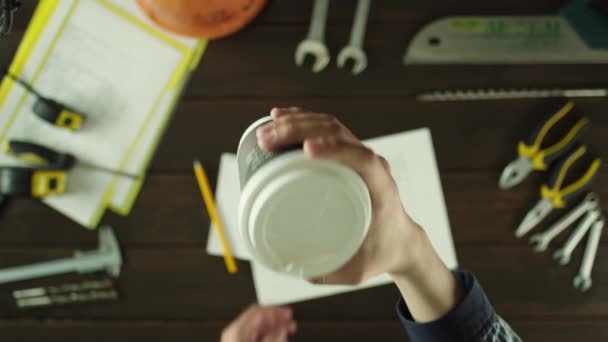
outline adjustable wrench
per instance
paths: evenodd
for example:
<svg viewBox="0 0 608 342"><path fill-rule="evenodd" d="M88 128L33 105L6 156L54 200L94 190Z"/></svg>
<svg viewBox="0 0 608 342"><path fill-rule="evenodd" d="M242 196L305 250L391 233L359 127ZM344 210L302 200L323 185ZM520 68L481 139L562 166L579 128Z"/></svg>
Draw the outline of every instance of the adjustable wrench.
<svg viewBox="0 0 608 342"><path fill-rule="evenodd" d="M328 64L330 60L329 51L324 42L324 38L327 15L329 4L329 0L315 0L307 38L300 42L295 53L295 61L298 66L301 66L304 62L306 55L310 54L315 57L315 62L313 65L313 72L317 73L323 70Z"/></svg>
<svg viewBox="0 0 608 342"><path fill-rule="evenodd" d="M348 59L352 59L354 63L352 73L356 75L362 72L367 66L367 59L365 51L363 50L363 46L366 28L371 1L372 0L359 0L357 6L353 26L351 32L349 44L342 49L339 54L337 59L337 63L340 68L343 68Z"/></svg>

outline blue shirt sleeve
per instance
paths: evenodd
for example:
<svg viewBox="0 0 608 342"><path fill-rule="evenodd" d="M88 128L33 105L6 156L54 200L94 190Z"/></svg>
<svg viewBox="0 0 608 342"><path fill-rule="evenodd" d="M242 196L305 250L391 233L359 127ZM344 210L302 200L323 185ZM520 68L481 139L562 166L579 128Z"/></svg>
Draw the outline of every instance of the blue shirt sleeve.
<svg viewBox="0 0 608 342"><path fill-rule="evenodd" d="M453 273L462 286L464 296L461 302L444 316L432 322L418 323L414 321L403 299L397 303L397 313L404 327L412 342L457 341L469 342L484 341L511 341L516 342L521 340L512 330L495 312L479 283L471 272L457 271Z"/></svg>

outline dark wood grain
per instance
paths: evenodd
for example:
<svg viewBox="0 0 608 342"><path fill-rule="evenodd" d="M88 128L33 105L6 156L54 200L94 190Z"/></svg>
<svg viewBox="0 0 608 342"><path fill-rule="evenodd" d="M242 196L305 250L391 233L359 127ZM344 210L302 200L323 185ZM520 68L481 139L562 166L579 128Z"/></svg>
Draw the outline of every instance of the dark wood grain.
<svg viewBox="0 0 608 342"><path fill-rule="evenodd" d="M146 319L161 320L166 318L182 320L195 319L229 319L245 305L255 300L250 272L246 263L241 263L242 271L233 277L226 273L222 259L206 255L203 248L131 248L127 246L123 249L126 262L117 285L123 296L120 301L99 305L87 305L68 307L57 307L41 310L21 311L15 308L9 295L12 289L73 280L77 277L73 275L62 276L30 282L8 284L0 287L0 318L25 318L30 317L96 319ZM521 246L466 246L458 249L461 267L474 271L486 290L498 312L509 317L534 319L540 317L566 317L576 319L595 317L608 318L608 269L599 262L593 274L594 285L588 293L581 294L572 287L572 278L578 271L580 253L576 253L568 267L560 267L551 258L551 253L537 254L523 242ZM395 319L394 306L399 295L393 284L382 287L294 304L299 320ZM72 250L65 249L29 250L3 249L0 253L0 267L12 266L35 261L68 256ZM608 249L600 248L597 260L605 260L608 256Z"/></svg>
<svg viewBox="0 0 608 342"><path fill-rule="evenodd" d="M413 1L389 0L374 1L369 17L370 22L388 22L392 21L401 22L424 18L433 18L445 16L466 15L522 15L551 14L556 13L563 0L537 0L532 3L524 0L510 0L494 3L481 0L466 0L462 1L448 0ZM274 3L265 10L256 21L256 24L308 23L312 5L312 1L285 0ZM351 24L355 6L355 1L334 1L330 3L329 14L329 23L344 23Z"/></svg>
<svg viewBox="0 0 608 342"><path fill-rule="evenodd" d="M608 336L608 238L603 234L590 292L582 294L572 288L571 281L578 268L583 250L579 247L570 265L561 267L551 260L551 251L565 239L561 235L546 253L535 254L524 239L513 238L513 230L538 196L538 188L548 175L537 173L510 191L499 191L495 185L502 167L515 156L516 140L526 137L534 126L561 102L554 100L526 100L459 103L419 103L414 100L415 93L434 88L607 86L608 65L553 65L403 66L401 60L410 39L426 22L448 15L528 15L557 13L561 0L458 1L432 0L423 1L375 0L366 41L370 67L358 78L332 64L318 76L293 64L294 48L307 32L311 1L274 0L248 28L228 39L212 42L189 85L148 172L148 177L132 213L127 218L108 213L102 221L114 226L124 252L125 266L117 283L121 301L23 311L15 308L9 293L14 289L101 277L66 275L0 286L0 330L3 341L56 341L75 340L102 341L216 341L223 326L255 298L249 266L241 261L241 273L229 277L222 260L204 253L209 222L190 170L194 157L204 162L214 184L221 152L234 152L241 133L254 120L267 113L272 106L295 105L336 114L362 139L422 127L431 128L460 266L476 273L495 307L527 341L604 341ZM293 305L300 327L294 341L407 341L394 315L394 305L399 293L391 285ZM14 198L0 214L0 268L70 255L75 250L96 248L96 233L85 230L40 202ZM608 160L604 139L608 134L607 99L576 100L577 112L589 116L593 125L584 140L594 154ZM331 1L327 41L334 55L348 39L355 1ZM9 64L20 42L36 2L24 1L11 35L0 40L0 64ZM608 197L608 173L604 167L593 188L603 197ZM545 224L552 222L560 213L554 214Z"/></svg>
<svg viewBox="0 0 608 342"><path fill-rule="evenodd" d="M306 23L278 27L264 22L254 23L252 27L229 39L212 42L208 47L214 51L206 55L193 77L193 81L185 92L187 97L242 96L302 97L311 96L321 97L334 96L410 96L420 91L431 89L482 87L487 88L510 87L566 87L601 86L606 80L605 75L608 71L608 64L592 65L542 65L430 66L403 66L401 61L409 41L418 29L432 18L440 17L442 12L435 14L425 14L414 19L404 18L402 22L385 21L373 22L369 25L366 41L366 48L370 62L364 76L353 78L348 71L337 69L333 63L322 74L312 74L309 68L296 68L293 61L294 49L307 32ZM327 34L327 43L334 54L347 42L350 29L350 23L337 23L329 27ZM0 52L0 64L9 63L22 35L17 32L2 41L3 48ZM308 16L307 11L300 11L301 19ZM517 2L520 9L524 2Z"/></svg>
<svg viewBox="0 0 608 342"><path fill-rule="evenodd" d="M600 86L605 83L608 64L567 66L563 65L402 65L402 59L411 38L424 22L403 22L405 23L371 24L367 32L366 49L369 65L364 74L354 78L348 70L338 69L333 61L322 73L313 74L309 67L295 67L293 56L296 47L306 34L306 28L289 26L278 30L272 27L263 26L236 36L229 41L212 42L209 46L215 52L206 56L193 77L195 81L186 92L186 96L249 96L300 97L311 96L322 97L343 96L407 96L430 89L525 87L571 87ZM334 56L348 40L349 25L330 28L327 34L327 43Z"/></svg>
<svg viewBox="0 0 608 342"><path fill-rule="evenodd" d="M345 97L340 99L296 98L239 99L231 100L187 101L180 106L152 165L152 170L165 171L189 171L191 162L194 157L211 166L215 164L222 152L236 152L238 141L244 130L256 119L268 114L273 106L295 105L317 111L334 113L356 134L363 139L423 127L431 128L439 165L442 170L489 169L498 171L516 156L517 141L528 137L541 120L559 108L563 100L536 100L436 103L420 103L410 99ZM602 148L605 144L605 135L608 130L608 122L605 118L605 108L608 104L608 98L576 100L576 111L589 117L592 126L584 140L592 152L603 157L608 157L606 150Z"/></svg>
<svg viewBox="0 0 608 342"><path fill-rule="evenodd" d="M187 174L155 174L148 178L131 214L125 218L108 212L102 222L113 225L120 242L131 247L181 247L188 248L205 246L209 224L209 219L204 209L193 175ZM533 177L525 183L510 191L502 191L495 187L498 173L478 171L473 172L453 171L441 174L456 247L489 244L496 246L522 246L526 243L513 237L513 232L528 209L537 201L539 184L543 177ZM13 199L3 211L0 229L0 248L94 248L97 240L96 233L84 229L37 201L25 199ZM608 197L608 183L598 181L593 189L602 197ZM557 211L555 215L547 219L545 223L550 223L563 212ZM215 178L215 171L210 176Z"/></svg>
<svg viewBox="0 0 608 342"><path fill-rule="evenodd" d="M405 2L400 0L381 0L375 2L370 13L369 21L373 22L402 21L424 18L432 18L449 15L521 15L550 14L555 13L564 0L539 0L532 2L524 0L510 0L494 3L482 0L468 0L464 1L444 0L418 1ZM307 24L312 7L312 2L296 0L275 1L263 11L252 25L262 25ZM351 23L355 5L355 1L333 1L330 8L330 23ZM22 1L22 6L15 16L14 33L24 32L37 1Z"/></svg>

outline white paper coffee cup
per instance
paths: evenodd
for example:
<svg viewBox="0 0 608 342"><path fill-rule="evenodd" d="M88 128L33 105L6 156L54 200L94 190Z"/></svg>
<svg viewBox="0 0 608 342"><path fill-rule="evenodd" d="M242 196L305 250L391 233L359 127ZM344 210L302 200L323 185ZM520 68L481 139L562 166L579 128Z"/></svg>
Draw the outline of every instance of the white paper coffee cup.
<svg viewBox="0 0 608 342"><path fill-rule="evenodd" d="M276 152L263 151L258 147L256 133L258 128L272 121L272 117L264 117L251 125L244 133L239 144L237 156L241 189L238 219L241 236L254 260L275 271L305 278L319 277L336 270L347 262L357 251L366 237L371 221L371 202L368 189L359 175L349 168L334 161L308 158L304 155L301 145Z"/></svg>

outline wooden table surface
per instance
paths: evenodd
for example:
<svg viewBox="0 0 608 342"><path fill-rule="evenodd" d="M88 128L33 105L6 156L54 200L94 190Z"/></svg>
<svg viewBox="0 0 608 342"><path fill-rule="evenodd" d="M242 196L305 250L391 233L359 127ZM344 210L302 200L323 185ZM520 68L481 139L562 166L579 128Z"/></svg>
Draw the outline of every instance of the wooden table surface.
<svg viewBox="0 0 608 342"><path fill-rule="evenodd" d="M582 247L569 266L561 267L551 260L551 253L535 254L525 240L512 237L515 226L538 197L538 188L546 175L535 174L513 190L500 192L496 184L501 168L515 156L515 143L560 102L542 99L457 103L418 103L413 97L418 91L437 88L501 87L577 87L599 85L608 86L608 65L551 65L403 66L400 60L413 33L430 20L447 15L536 14L555 13L562 1L551 0L465 1L423 0L374 0L366 41L370 67L357 78L332 64L319 75L293 65L294 48L307 32L311 1L272 1L251 26L233 37L211 43L180 104L148 172L148 176L134 208L128 218L107 213L102 222L113 225L123 248L126 264L117 283L121 293L120 301L24 311L16 309L9 292L13 289L80 279L72 275L0 286L0 340L5 341L217 341L221 328L255 298L250 269L244 262L238 275L228 276L221 259L209 256L204 252L209 224L191 169L192 159L199 158L215 180L221 152L234 152L241 133L255 119L267 113L272 106L296 105L337 114L362 139L426 126L431 127L460 265L475 272L496 308L527 341L606 341L608 337L608 242L604 233L593 275L593 288L583 295L572 288L571 281L578 269ZM293 305L300 329L294 341L407 341L393 311L398 294L393 285ZM41 203L27 199L13 199L0 215L0 268L70 255L73 250L95 248L97 237ZM608 98L576 100L578 111L590 117L593 126L585 138L592 151L607 160ZM347 42L355 1L333 1L330 10L327 41L333 56ZM26 0L11 36L0 40L0 63L10 63L36 2ZM592 188L608 199L608 180L605 168Z"/></svg>

